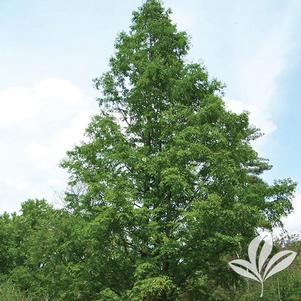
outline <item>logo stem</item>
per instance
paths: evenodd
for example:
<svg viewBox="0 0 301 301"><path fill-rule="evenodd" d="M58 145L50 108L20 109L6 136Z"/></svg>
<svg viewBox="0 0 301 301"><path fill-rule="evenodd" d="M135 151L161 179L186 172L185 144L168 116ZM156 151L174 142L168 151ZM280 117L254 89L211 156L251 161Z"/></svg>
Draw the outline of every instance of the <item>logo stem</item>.
<svg viewBox="0 0 301 301"><path fill-rule="evenodd" d="M263 281L261 281L261 293L260 298L262 298L263 297L264 285Z"/></svg>

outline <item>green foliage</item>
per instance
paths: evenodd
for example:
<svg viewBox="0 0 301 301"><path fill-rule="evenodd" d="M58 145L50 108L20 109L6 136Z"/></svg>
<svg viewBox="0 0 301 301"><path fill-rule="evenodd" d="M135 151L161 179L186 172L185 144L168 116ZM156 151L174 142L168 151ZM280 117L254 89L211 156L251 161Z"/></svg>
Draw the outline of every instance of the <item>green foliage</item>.
<svg viewBox="0 0 301 301"><path fill-rule="evenodd" d="M0 301L10 301L14 300L23 301L29 301L23 293L18 289L12 285L8 283L2 283L0 286Z"/></svg>
<svg viewBox="0 0 301 301"><path fill-rule="evenodd" d="M160 296L156 292L168 292L167 287L173 287L179 296L187 291L192 284L204 279L215 287L226 287L237 279L227 267L227 259L238 250L244 249L255 234L257 228L270 228L280 224L280 219L291 211L291 201L295 185L290 179L277 181L271 186L259 176L270 167L266 159L261 159L249 143L260 135L259 131L250 125L247 113L235 114L226 110L222 99L223 85L216 80L211 80L205 68L197 64L184 62L189 49L189 42L185 32L179 32L170 19L170 10L165 11L159 1L149 0L133 14L132 24L128 33L122 32L116 40L116 52L110 60L110 70L94 82L97 88L103 92L99 100L102 109L100 114L95 116L87 130L87 141L71 150L62 165L70 172L70 187L84 187L82 194L68 194L69 208L91 219L91 227L95 229L95 241L105 241L105 247L98 242L91 258L99 258L97 249L112 261L103 273L112 272L100 282L122 295L126 291L133 290L137 298L159 300ZM200 285L199 293L192 293L193 300L205 298L215 289L205 291ZM156 279L168 279L171 284L157 283ZM111 270L118 265L118 270Z"/></svg>
<svg viewBox="0 0 301 301"><path fill-rule="evenodd" d="M169 301L177 299L176 295L176 288L172 281L166 276L157 277L147 278L140 281L136 282L134 287L132 289L129 294L128 300L137 301Z"/></svg>
<svg viewBox="0 0 301 301"><path fill-rule="evenodd" d="M98 301L121 301L120 297L115 293L111 290L107 288L108 289L104 289L100 294Z"/></svg>

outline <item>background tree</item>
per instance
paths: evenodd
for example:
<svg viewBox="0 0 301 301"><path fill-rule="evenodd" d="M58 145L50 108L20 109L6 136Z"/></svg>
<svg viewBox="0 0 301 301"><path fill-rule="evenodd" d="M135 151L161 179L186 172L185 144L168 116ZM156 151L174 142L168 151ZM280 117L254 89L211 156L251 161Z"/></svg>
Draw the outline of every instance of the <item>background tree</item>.
<svg viewBox="0 0 301 301"><path fill-rule="evenodd" d="M11 297L18 294L19 290L25 292L30 300L75 300L83 293L87 291L93 291L89 285L82 284L83 271L88 272L81 268L82 258L86 247L82 219L78 216L74 216L63 209L55 209L44 200L27 200L22 206L20 215L15 214L11 215L5 214L0 217L1 231L7 234L0 237L2 249L0 255L1 263L7 263L0 267L1 271L0 277L1 281L0 290L3 290L3 296L8 296L6 300L17 300L17 298ZM11 295L8 293L11 289Z"/></svg>
<svg viewBox="0 0 301 301"><path fill-rule="evenodd" d="M62 164L70 173L70 187L79 186L85 188L81 195L67 194L69 208L86 219L91 246L84 259L87 269L91 267L95 283L95 290L112 293L112 299L145 300L219 300L219 289L232 285L236 278L227 268L227 259L239 250L244 250L258 228L270 229L281 223L280 219L292 210L291 201L296 184L289 180L279 180L270 185L259 176L271 167L266 159L261 159L249 143L260 136L259 130L249 125L248 113L236 114L226 110L223 100L223 85L215 79L211 80L204 66L184 60L190 47L187 33L178 31L170 18L171 11L164 9L158 0L148 0L133 15L130 31L120 33L115 43L116 52L110 60L110 70L95 81L96 88L101 90L100 105L101 113L94 117L86 132L88 141L74 148Z"/></svg>

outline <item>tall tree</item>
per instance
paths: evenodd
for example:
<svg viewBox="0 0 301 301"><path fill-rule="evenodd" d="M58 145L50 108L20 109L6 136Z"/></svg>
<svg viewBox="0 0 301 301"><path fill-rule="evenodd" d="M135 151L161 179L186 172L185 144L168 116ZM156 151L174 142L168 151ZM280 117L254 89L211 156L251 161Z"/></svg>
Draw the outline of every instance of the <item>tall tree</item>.
<svg viewBox="0 0 301 301"><path fill-rule="evenodd" d="M170 17L171 11L165 10L159 0L147 0L133 15L130 31L120 33L115 43L116 52L110 60L110 70L95 81L95 87L101 91L100 104L101 112L94 117L86 132L88 140L70 151L62 166L69 170L72 192L77 187L81 188L81 193L67 193L66 198L69 206L75 213L85 217L88 222L87 234L91 242L88 253L84 255L85 265L93 270L95 290L103 291L99 296L105 300L219 300L219 289L233 283L234 277L227 267L227 258L249 242L259 228L270 228L281 223L280 218L292 211L291 200L296 184L289 179L276 181L271 186L259 176L271 167L267 160L260 158L251 145L252 141L260 136L260 131L250 125L247 113L237 114L226 110L223 100L223 86L219 81L210 79L205 68L197 63L188 63L185 59L189 49L189 41L186 33L177 30Z"/></svg>

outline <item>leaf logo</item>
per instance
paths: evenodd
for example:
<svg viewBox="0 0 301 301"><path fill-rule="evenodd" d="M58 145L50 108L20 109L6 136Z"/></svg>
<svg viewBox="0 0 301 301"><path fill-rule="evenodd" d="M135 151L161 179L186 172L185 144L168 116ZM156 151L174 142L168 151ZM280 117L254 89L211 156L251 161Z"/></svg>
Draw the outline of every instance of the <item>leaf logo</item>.
<svg viewBox="0 0 301 301"><path fill-rule="evenodd" d="M281 251L276 254L269 260L268 259L272 251L273 245L265 240L257 260L258 251L260 244L263 240L260 235L253 239L248 248L248 255L250 261L239 259L233 260L229 262L230 267L237 273L242 276L256 281L261 283L261 293L260 297L263 297L264 281L272 276L288 267L294 260L297 254L296 252L288 250Z"/></svg>

